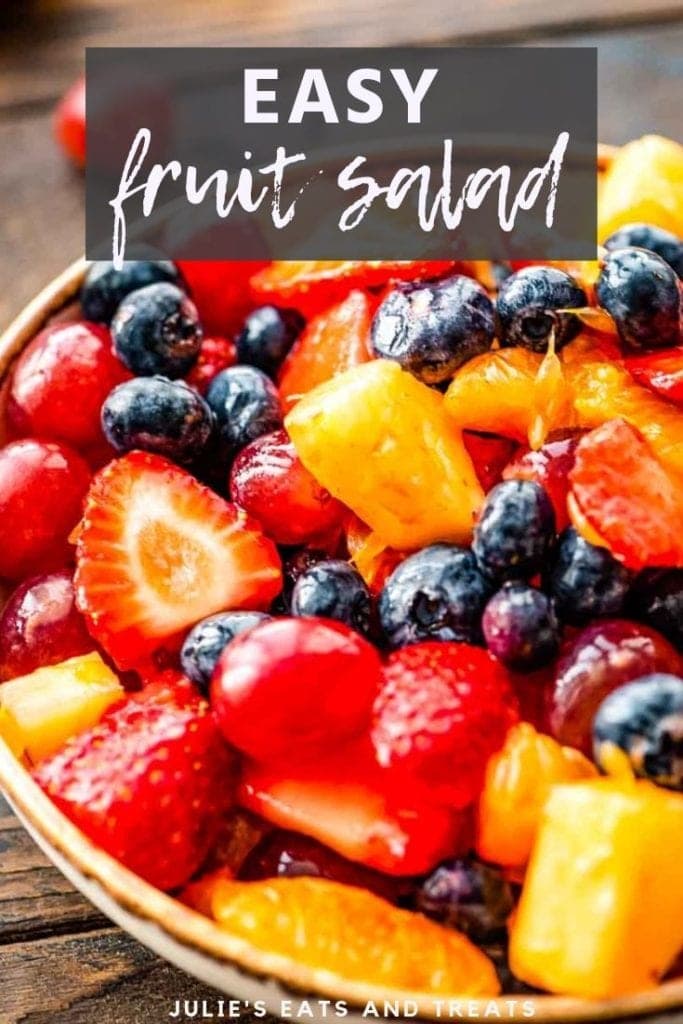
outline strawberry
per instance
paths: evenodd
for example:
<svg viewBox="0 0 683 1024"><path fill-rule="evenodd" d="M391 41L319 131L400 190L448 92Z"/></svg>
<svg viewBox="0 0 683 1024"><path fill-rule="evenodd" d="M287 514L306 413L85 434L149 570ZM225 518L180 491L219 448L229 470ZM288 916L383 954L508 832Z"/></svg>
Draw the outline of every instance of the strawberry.
<svg viewBox="0 0 683 1024"><path fill-rule="evenodd" d="M508 729L518 719L517 704L504 669L487 651L464 643L448 642L426 642L403 648L390 655L384 667L382 687L375 703L372 736L378 762L406 780L417 780L430 788L433 799L458 808L466 807L479 795L487 760L503 743Z"/></svg>
<svg viewBox="0 0 683 1024"><path fill-rule="evenodd" d="M222 370L235 365L237 360L235 343L231 340L221 336L210 336L203 339L197 360L186 378L187 382L201 394L204 396L212 379Z"/></svg>
<svg viewBox="0 0 683 1024"><path fill-rule="evenodd" d="M73 738L59 753L41 762L35 771L35 779L57 805L92 841L147 881L166 891L186 883L204 862L220 826L221 815L233 802L235 770L233 756L224 745L206 703L180 687L175 698L171 690L152 687L113 706L95 727Z"/></svg>
<svg viewBox="0 0 683 1024"><path fill-rule="evenodd" d="M347 747L334 748L310 766L288 767L285 771L254 764L247 764L238 794L238 803L275 825L311 836L348 859L394 876L425 874L447 856L463 852L471 845L471 820L468 814L435 805L428 790L413 784L394 787L391 773L378 766L369 744L361 740Z"/></svg>
<svg viewBox="0 0 683 1024"><path fill-rule="evenodd" d="M283 363L279 375L279 387L283 406L287 409L301 397L319 384L348 369L371 359L370 342L370 329L377 300L362 291L354 290L341 301L313 318L304 329Z"/></svg>
<svg viewBox="0 0 683 1024"><path fill-rule="evenodd" d="M437 277L455 265L453 260L431 261L427 260L371 261L356 260L338 261L308 261L276 261L258 272L251 279L251 292L257 304L273 304L284 307L294 307L306 316L316 315L328 306L341 300L351 289L376 287L392 282Z"/></svg>
<svg viewBox="0 0 683 1024"><path fill-rule="evenodd" d="M678 405L683 406L683 347L676 347L648 353L644 355L633 356L626 359L626 365L630 373L638 383L644 385L660 396Z"/></svg>
<svg viewBox="0 0 683 1024"><path fill-rule="evenodd" d="M266 265L265 261L215 260L178 260L177 265L189 287L193 299L197 307L205 331L210 334L229 335L239 330L245 317L255 305L251 300L248 288L249 278Z"/></svg>
<svg viewBox="0 0 683 1024"><path fill-rule="evenodd" d="M571 486L569 508L574 525L589 541L607 546L615 556L629 568L639 570L647 566L683 566L683 538L680 531L683 518L683 496L680 481L672 477L656 457L650 445L636 429L621 419L609 420L583 437L577 448L574 467L570 474Z"/></svg>
<svg viewBox="0 0 683 1024"><path fill-rule="evenodd" d="M77 568L75 580L78 607L85 616L91 633L121 669L133 667L159 648L177 645L180 633L207 615L226 609L267 608L281 588L281 566L276 547L263 534L257 523L171 462L150 453L133 452L109 464L95 477L87 497L84 515L77 532Z"/></svg>

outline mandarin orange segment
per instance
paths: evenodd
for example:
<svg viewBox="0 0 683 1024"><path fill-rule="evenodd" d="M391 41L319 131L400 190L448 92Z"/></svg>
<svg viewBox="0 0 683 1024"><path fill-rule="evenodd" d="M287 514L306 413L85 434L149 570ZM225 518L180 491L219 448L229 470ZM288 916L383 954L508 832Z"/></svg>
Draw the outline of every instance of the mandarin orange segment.
<svg viewBox="0 0 683 1024"><path fill-rule="evenodd" d="M484 788L479 801L476 844L477 853L484 859L510 868L525 866L531 853L539 825L543 806L554 784L570 782L597 776L597 769L579 751L561 745L551 737L538 732L530 723L522 722L512 728L502 749L491 758L487 766Z"/></svg>
<svg viewBox="0 0 683 1024"><path fill-rule="evenodd" d="M464 365L455 375L446 393L444 405L454 424L461 428L498 434L530 445L535 448L540 447L550 431L574 427L574 415L571 404L571 390L565 380L560 360L552 351L544 356L519 347L484 353Z"/></svg>
<svg viewBox="0 0 683 1024"><path fill-rule="evenodd" d="M289 413L284 424L303 464L321 484L365 522L386 545L397 549L413 549L436 541L467 542L471 536L475 517L484 497L461 435L445 410L442 396L391 361L375 360L343 373L310 392Z"/></svg>
<svg viewBox="0 0 683 1024"><path fill-rule="evenodd" d="M598 236L601 243L614 231L625 224L639 222L655 225L670 231L679 236L683 236L683 146L671 140L653 135L648 135L627 144L618 151L604 177L600 195Z"/></svg>
<svg viewBox="0 0 683 1024"><path fill-rule="evenodd" d="M379 593L386 579L408 554L389 547L368 528L358 517L351 515L345 529L347 547L351 560L372 592Z"/></svg>
<svg viewBox="0 0 683 1024"><path fill-rule="evenodd" d="M362 291L354 290L341 302L313 318L307 325L283 364L279 378L280 396L285 409L290 407L309 391L337 374L371 359L370 344L370 328L377 300Z"/></svg>
<svg viewBox="0 0 683 1024"><path fill-rule="evenodd" d="M216 923L232 935L273 954L292 959L311 970L325 972L326 979L421 992L427 996L494 996L500 989L492 962L463 935L412 912L398 909L368 891L319 878L300 877L253 882L236 882L216 875L205 884L211 891L202 893L199 903L200 909L209 905Z"/></svg>

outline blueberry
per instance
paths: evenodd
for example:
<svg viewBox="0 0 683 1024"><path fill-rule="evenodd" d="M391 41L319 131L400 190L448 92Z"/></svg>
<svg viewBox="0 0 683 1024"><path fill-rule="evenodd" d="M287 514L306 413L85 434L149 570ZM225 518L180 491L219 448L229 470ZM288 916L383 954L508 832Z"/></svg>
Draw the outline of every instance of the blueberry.
<svg viewBox="0 0 683 1024"><path fill-rule="evenodd" d="M663 634L683 652L683 567L682 568L646 569L637 577L629 595L627 603L628 612L636 619L643 622Z"/></svg>
<svg viewBox="0 0 683 1024"><path fill-rule="evenodd" d="M454 641L481 643L481 618L484 607L492 592L492 587L479 570L474 556L470 550L453 545L442 543L429 546L405 559L386 580L379 599L379 614L382 632L389 646L395 648L427 640Z"/></svg>
<svg viewBox="0 0 683 1024"><path fill-rule="evenodd" d="M325 560L309 567L298 576L292 592L290 606L292 615L322 617L338 620L363 634L369 633L371 626L372 606L369 590L357 570L344 560Z"/></svg>
<svg viewBox="0 0 683 1024"><path fill-rule="evenodd" d="M267 375L257 368L242 365L231 367L218 373L210 383L206 398L216 417L221 438L228 450L233 454L250 442L281 427L282 417L277 389Z"/></svg>
<svg viewBox="0 0 683 1024"><path fill-rule="evenodd" d="M681 298L677 274L660 256L645 249L629 247L609 253L603 263L596 284L596 293L599 304L612 316L622 343L632 349L679 345L681 337Z"/></svg>
<svg viewBox="0 0 683 1024"><path fill-rule="evenodd" d="M594 618L620 615L633 578L632 573L613 557L607 548L596 546L586 540L572 527L567 527L559 539L555 562L547 578L547 588L553 597L556 610L561 619L573 625L584 625Z"/></svg>
<svg viewBox="0 0 683 1024"><path fill-rule="evenodd" d="M205 400L184 381L173 381L161 376L135 378L119 385L109 394L102 407L102 427L108 441L119 453L139 449L162 455L179 463L192 463L207 445L213 429L213 415Z"/></svg>
<svg viewBox="0 0 683 1024"><path fill-rule="evenodd" d="M533 670L550 662L559 652L560 631L552 602L544 593L522 582L508 582L491 598L483 614L483 633L490 652L508 667L519 670Z"/></svg>
<svg viewBox="0 0 683 1024"><path fill-rule="evenodd" d="M672 233L658 226L642 223L632 223L617 229L604 243L604 247L609 251L619 250L630 247L635 247L645 249L655 253L671 266L679 278L683 278L683 242Z"/></svg>
<svg viewBox="0 0 683 1024"><path fill-rule="evenodd" d="M304 325L304 320L295 309L281 309L271 305L266 305L255 310L248 316L242 329L236 340L238 362L259 368L269 376L273 377Z"/></svg>
<svg viewBox="0 0 683 1024"><path fill-rule="evenodd" d="M329 560L329 554L323 551L306 548L291 549L287 554L283 555L282 565L283 571L283 586L282 590L273 603L272 610L274 614L289 614L291 598L295 584L303 572L320 562Z"/></svg>
<svg viewBox="0 0 683 1024"><path fill-rule="evenodd" d="M573 314L559 311L583 307L588 304L585 292L569 274L558 268L540 265L525 267L508 277L500 287L496 305L499 339L504 346L523 346L540 353L547 351L550 338L554 334L555 346L558 350L578 334L581 328L581 321Z"/></svg>
<svg viewBox="0 0 683 1024"><path fill-rule="evenodd" d="M252 611L229 611L213 615L197 623L187 635L182 647L180 657L183 672L206 696L214 669L225 647L238 635L256 626L271 617L265 613Z"/></svg>
<svg viewBox="0 0 683 1024"><path fill-rule="evenodd" d="M523 480L509 480L496 485L489 493L474 531L473 550L482 571L493 579L500 582L510 579L528 579L542 570L546 564L554 542L556 528L554 509L545 489L536 482Z"/></svg>
<svg viewBox="0 0 683 1024"><path fill-rule="evenodd" d="M505 936L506 923L514 905L513 893L510 885L499 870L470 858L455 858L445 862L435 869L422 883L415 896L416 909L436 920L463 932L476 942L481 943Z"/></svg>
<svg viewBox="0 0 683 1024"><path fill-rule="evenodd" d="M116 270L111 261L101 261L93 263L87 272L81 291L80 297L82 312L85 319L97 322L110 323L119 305L128 294L154 283L165 282L185 287L180 273L174 264L165 260L134 260L125 262L120 270Z"/></svg>
<svg viewBox="0 0 683 1024"><path fill-rule="evenodd" d="M609 767L605 744L612 744L626 751L635 774L672 789L683 791L683 678L666 674L657 673L642 677L615 690L602 702L595 717L593 731L595 760L604 767Z"/></svg>
<svg viewBox="0 0 683 1024"><path fill-rule="evenodd" d="M195 305L175 284L157 283L142 288L129 294L118 307L111 326L115 350L125 366L138 376L163 375L170 378L177 378L189 371L196 360L202 342L202 330Z"/></svg>
<svg viewBox="0 0 683 1024"><path fill-rule="evenodd" d="M392 291L379 306L373 320L371 332L373 350L377 356L393 360L425 383L432 384L446 380L464 363L489 349L494 335L494 312L492 303L483 287L469 277L455 276L438 282L404 284Z"/></svg>

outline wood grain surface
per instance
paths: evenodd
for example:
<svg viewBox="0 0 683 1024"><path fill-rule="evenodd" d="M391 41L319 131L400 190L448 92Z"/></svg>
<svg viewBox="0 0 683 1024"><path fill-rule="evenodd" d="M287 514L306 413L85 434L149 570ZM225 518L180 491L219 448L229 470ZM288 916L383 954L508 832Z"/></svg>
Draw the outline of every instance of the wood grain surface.
<svg viewBox="0 0 683 1024"><path fill-rule="evenodd" d="M82 69L85 45L271 44L276 45L375 45L412 42L519 42L531 45L587 45L599 47L600 102L599 128L602 141L618 143L652 130L680 138L683 103L683 5L680 0L381 0L259 0L0 0L0 330L46 282L82 252L82 178L62 160L51 138L51 118L55 100ZM156 1024L167 1019L177 999L216 1001L218 995L162 961L111 925L40 854L0 797L0 1024ZM658 1016L656 1024L683 1024L683 1011Z"/></svg>

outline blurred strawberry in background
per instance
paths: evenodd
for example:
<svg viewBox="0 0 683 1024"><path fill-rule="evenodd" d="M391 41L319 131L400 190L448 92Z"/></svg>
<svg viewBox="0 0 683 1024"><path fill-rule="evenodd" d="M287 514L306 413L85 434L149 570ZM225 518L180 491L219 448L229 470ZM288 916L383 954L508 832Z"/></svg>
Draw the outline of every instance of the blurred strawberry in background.
<svg viewBox="0 0 683 1024"><path fill-rule="evenodd" d="M83 168L85 164L86 136L86 128L85 124L86 114L85 79L82 75L67 91L58 105L55 112L53 125L56 139L70 160L79 168Z"/></svg>

